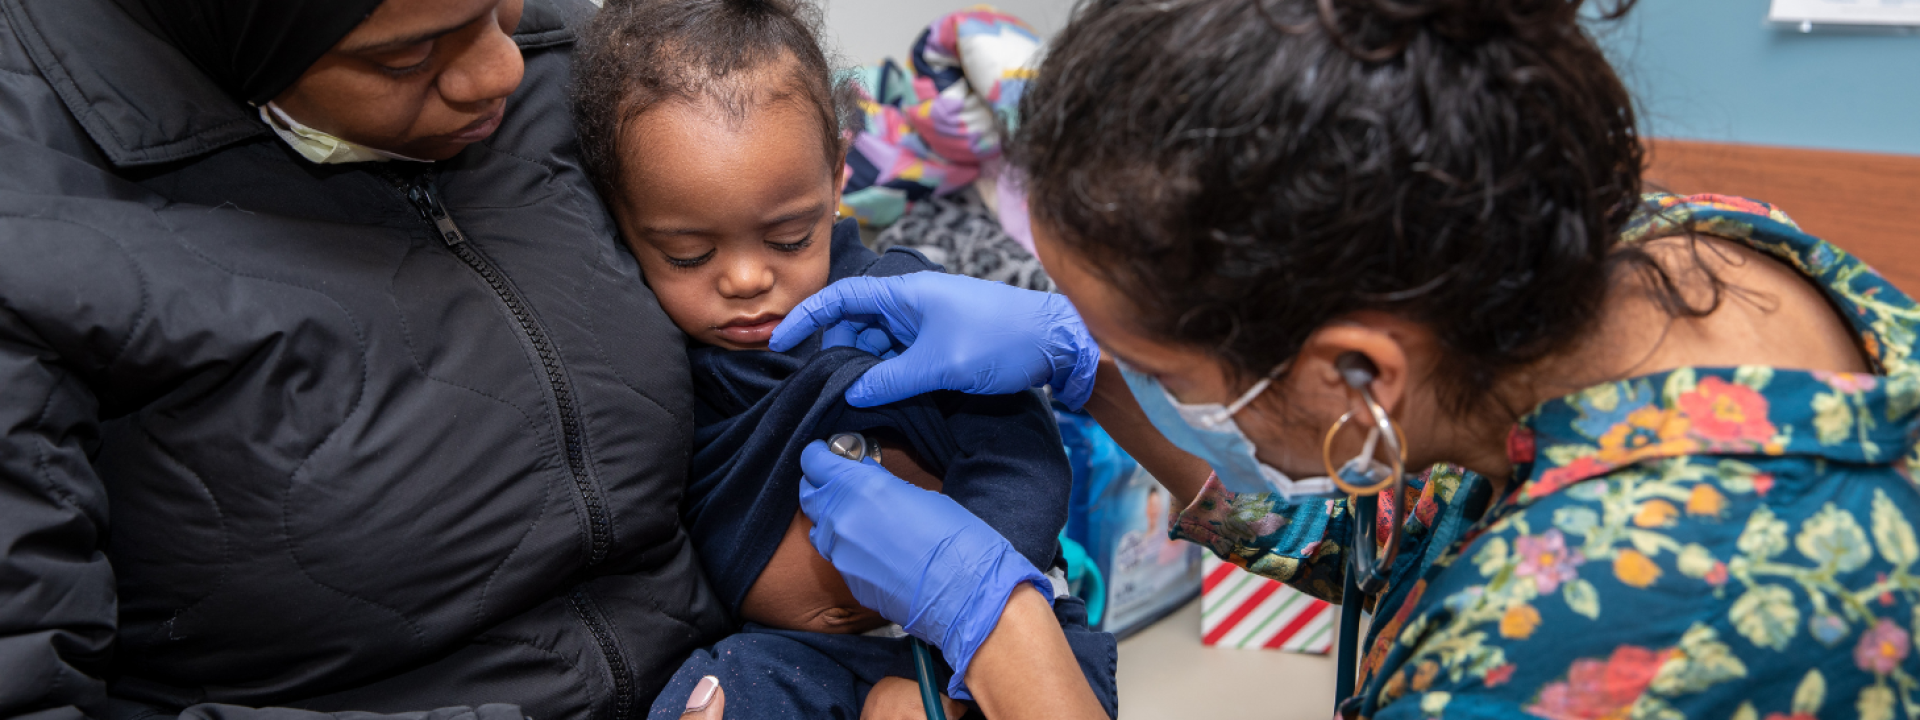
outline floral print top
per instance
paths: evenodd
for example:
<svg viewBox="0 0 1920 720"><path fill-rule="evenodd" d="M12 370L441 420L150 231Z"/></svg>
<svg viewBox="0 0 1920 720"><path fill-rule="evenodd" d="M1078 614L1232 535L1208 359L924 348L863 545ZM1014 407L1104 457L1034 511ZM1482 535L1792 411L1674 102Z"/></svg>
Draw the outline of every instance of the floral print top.
<svg viewBox="0 0 1920 720"><path fill-rule="evenodd" d="M1849 374L1749 366L1683 368L1599 385L1537 407L1512 429L1508 451L1516 466L1511 492L1493 500L1485 479L1457 468L1435 467L1409 486L1413 503L1400 552L1364 650L1357 700L1361 717L1731 718L1735 720L1920 717L1920 543L1913 526L1920 498L1910 474L1920 417L1920 366L1913 358L1920 307L1861 262L1800 230L1785 215L1763 203L1728 197L1654 195L1626 233L1625 243L1694 231L1739 241L1789 262L1821 286L1851 324L1877 374ZM1212 483L1175 522L1173 535L1202 543L1230 562L1337 601L1350 522L1344 501L1287 507L1263 495L1237 496ZM1383 497L1379 523L1389 522L1390 499Z"/></svg>

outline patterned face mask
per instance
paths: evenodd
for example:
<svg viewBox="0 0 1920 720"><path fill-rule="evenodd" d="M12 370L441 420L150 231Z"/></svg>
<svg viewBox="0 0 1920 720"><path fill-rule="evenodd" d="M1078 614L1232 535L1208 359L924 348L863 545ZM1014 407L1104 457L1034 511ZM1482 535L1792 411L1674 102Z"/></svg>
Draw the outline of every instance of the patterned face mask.
<svg viewBox="0 0 1920 720"><path fill-rule="evenodd" d="M1255 446L1232 418L1272 385L1272 381L1286 368L1279 367L1230 404L1188 404L1177 401L1154 377L1120 362L1119 367L1133 395L1151 423L1174 445L1206 461L1213 469L1222 486L1235 493L1277 493L1290 501L1341 495L1332 480L1324 476L1296 480L1257 459Z"/></svg>
<svg viewBox="0 0 1920 720"><path fill-rule="evenodd" d="M259 107L260 118L288 145L308 161L318 164L333 164L398 160L414 162L431 162L373 148L348 141L301 124L272 102Z"/></svg>

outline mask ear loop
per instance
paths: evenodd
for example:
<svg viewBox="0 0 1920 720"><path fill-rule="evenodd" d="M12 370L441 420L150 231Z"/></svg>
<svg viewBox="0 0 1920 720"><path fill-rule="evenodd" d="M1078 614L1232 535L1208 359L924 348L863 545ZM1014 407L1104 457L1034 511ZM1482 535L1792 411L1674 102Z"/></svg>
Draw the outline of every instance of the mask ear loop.
<svg viewBox="0 0 1920 720"><path fill-rule="evenodd" d="M1344 414L1329 430L1323 443L1323 461L1329 476L1340 489L1349 494L1355 527L1350 570L1362 592L1373 593L1384 588L1396 557L1406 510L1404 462L1406 445L1404 436L1362 383L1357 388L1376 427L1370 431L1362 453L1344 466L1335 467L1331 455L1333 440L1353 416L1352 412ZM1369 499L1392 487L1393 512L1382 557L1376 559L1377 510L1361 512L1378 506L1373 502L1363 502L1363 498ZM1384 477L1377 477L1380 464L1373 458L1377 439L1385 438L1391 462ZM1351 482L1361 478L1374 481L1366 484Z"/></svg>
<svg viewBox="0 0 1920 720"><path fill-rule="evenodd" d="M1276 365L1260 380L1232 402L1207 415L1197 418L1201 429L1213 431L1217 430L1254 401L1285 373L1292 361L1288 359ZM1168 398L1177 406L1181 403L1168 392Z"/></svg>

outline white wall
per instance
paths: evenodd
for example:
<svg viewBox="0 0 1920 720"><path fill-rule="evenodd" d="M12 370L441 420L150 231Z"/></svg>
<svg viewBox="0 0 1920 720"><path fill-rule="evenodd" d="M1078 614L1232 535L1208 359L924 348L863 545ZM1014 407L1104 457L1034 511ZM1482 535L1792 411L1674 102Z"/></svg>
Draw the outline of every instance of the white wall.
<svg viewBox="0 0 1920 720"><path fill-rule="evenodd" d="M869 64L891 56L904 63L913 41L926 25L944 13L980 4L983 0L823 0L827 11L828 41L836 46L842 62L852 64ZM1021 18L1036 28L1044 37L1050 35L1066 22L1072 7L1072 0L992 0L987 3Z"/></svg>

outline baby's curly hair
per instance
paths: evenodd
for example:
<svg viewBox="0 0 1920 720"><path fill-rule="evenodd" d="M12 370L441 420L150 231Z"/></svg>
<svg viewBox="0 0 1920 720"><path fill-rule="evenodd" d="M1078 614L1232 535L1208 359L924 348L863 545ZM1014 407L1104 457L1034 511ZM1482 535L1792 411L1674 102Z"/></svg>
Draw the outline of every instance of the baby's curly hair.
<svg viewBox="0 0 1920 720"><path fill-rule="evenodd" d="M1257 377L1298 352L1312 331L1354 310L1389 310L1430 327L1444 344L1441 397L1458 410L1475 406L1503 374L1568 347L1595 324L1616 267L1647 273L1670 313L1698 316L1718 306L1720 284L1706 306L1690 305L1650 256L1615 241L1639 204L1644 154L1628 92L1583 24L1583 0L1082 0L1070 25L1057 36L1024 99L1014 157L1027 173L1033 216L1138 306L1138 327L1152 337L1210 351L1242 377ZM1633 5L1623 0L1594 14L1616 19Z"/></svg>
<svg viewBox="0 0 1920 720"><path fill-rule="evenodd" d="M861 121L857 91L848 80L835 81L833 66L819 42L822 12L808 0L609 0L578 37L571 91L573 113L585 169L603 196L613 197L621 183L619 142L628 122L668 100L706 102L734 120L743 119L758 103L797 101L817 111L828 166L837 170L843 153ZM772 88L748 86L756 73L791 58L791 76Z"/></svg>

